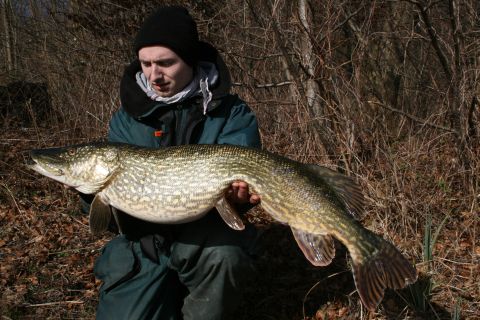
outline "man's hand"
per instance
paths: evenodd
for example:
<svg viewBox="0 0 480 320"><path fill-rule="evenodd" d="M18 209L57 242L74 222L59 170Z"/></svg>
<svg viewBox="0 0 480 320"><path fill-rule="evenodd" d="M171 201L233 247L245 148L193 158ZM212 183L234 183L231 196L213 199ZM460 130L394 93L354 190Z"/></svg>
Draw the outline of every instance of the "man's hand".
<svg viewBox="0 0 480 320"><path fill-rule="evenodd" d="M260 196L255 194L249 194L249 188L247 183L243 181L236 181L232 183L230 190L228 190L227 197L230 202L234 204L247 204L245 203L258 204L260 201Z"/></svg>

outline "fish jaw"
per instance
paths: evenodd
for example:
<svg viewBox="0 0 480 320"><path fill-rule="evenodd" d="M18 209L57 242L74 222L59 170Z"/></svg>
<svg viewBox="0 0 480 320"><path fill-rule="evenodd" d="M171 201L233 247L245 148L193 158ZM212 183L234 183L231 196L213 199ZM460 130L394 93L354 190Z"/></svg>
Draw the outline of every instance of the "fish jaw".
<svg viewBox="0 0 480 320"><path fill-rule="evenodd" d="M66 177L64 168L65 164L59 158L54 155L56 154L51 152L40 150L32 150L30 153L30 157L27 163L27 168L33 170L42 175L64 184L72 187L76 187Z"/></svg>
<svg viewBox="0 0 480 320"><path fill-rule="evenodd" d="M48 169L44 166L40 165L37 163L27 166L27 167L32 170L33 170L42 175L52 179L63 184L73 187L77 187L75 186L70 184L67 180L65 176L60 169L52 168L53 169Z"/></svg>
<svg viewBox="0 0 480 320"><path fill-rule="evenodd" d="M95 193L102 189L119 166L117 159L117 153L115 147L107 145L99 144L97 145L80 145L63 148L53 148L33 150L30 153L30 160L27 167L45 176L75 189L83 193L88 194Z"/></svg>

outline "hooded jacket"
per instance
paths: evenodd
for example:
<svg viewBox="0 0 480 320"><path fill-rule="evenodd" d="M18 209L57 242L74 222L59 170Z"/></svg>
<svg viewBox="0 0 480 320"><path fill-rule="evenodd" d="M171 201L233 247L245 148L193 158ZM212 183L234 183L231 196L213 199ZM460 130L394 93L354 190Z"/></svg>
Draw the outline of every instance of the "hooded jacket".
<svg viewBox="0 0 480 320"><path fill-rule="evenodd" d="M112 117L110 122L108 140L114 142L122 142L147 147L161 147L188 144L229 144L256 147L260 147L260 139L256 117L247 105L236 95L230 94L231 84L230 75L227 67L216 49L207 43L201 42L199 60L214 63L219 73L219 78L215 87L211 88L212 98L204 113L203 96L195 96L179 103L167 104L151 100L138 85L135 78L136 73L141 70L140 62L136 60L126 68L120 86L121 107Z"/></svg>

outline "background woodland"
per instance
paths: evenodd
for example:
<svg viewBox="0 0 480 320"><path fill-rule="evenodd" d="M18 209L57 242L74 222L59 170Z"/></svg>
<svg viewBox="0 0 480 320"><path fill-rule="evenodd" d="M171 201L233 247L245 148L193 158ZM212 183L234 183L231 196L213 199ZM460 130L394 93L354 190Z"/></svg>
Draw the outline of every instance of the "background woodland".
<svg viewBox="0 0 480 320"><path fill-rule="evenodd" d="M97 239L88 234L88 218L79 213L76 195L26 169L23 165L26 150L104 139L111 114L119 107L119 83L124 68L134 57L130 44L142 20L159 4L183 4L195 16L202 40L215 44L230 67L235 92L247 101L258 117L264 148L300 161L324 165L350 175L361 184L367 203L363 224L394 243L418 268L421 277L415 285L398 292L389 292L377 312L371 314L361 307L342 247L331 267L314 269L303 258L287 228L271 224L259 213L250 219L264 230L265 253L259 257L261 276L249 290L237 319L480 319L480 246L479 237L480 165L479 126L480 110L480 3L476 0L375 0L338 1L330 0L135 1L131 0L0 0L0 219L0 313L3 319L94 319L98 283L92 276L93 261L110 235Z"/></svg>

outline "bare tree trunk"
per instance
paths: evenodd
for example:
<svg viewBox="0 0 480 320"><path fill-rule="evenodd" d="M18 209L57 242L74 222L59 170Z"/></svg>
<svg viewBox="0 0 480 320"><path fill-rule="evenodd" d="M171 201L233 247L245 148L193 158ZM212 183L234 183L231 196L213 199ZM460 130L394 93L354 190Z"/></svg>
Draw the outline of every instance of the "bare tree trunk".
<svg viewBox="0 0 480 320"><path fill-rule="evenodd" d="M14 58L12 50L11 19L11 7L10 0L2 0L2 10L1 12L2 16L2 20L4 31L4 37L3 42L4 40L5 56L5 62L8 73L11 73L14 69Z"/></svg>
<svg viewBox="0 0 480 320"><path fill-rule="evenodd" d="M301 24L304 31L301 38L300 48L301 52L300 60L304 68L307 78L306 80L305 91L308 106L317 117L321 117L323 114L320 98L320 88L318 84L314 79L315 67L318 60L314 55L313 48L310 38L311 29L310 26L311 22L308 16L306 0L298 0L298 11Z"/></svg>
<svg viewBox="0 0 480 320"><path fill-rule="evenodd" d="M464 37L460 20L460 8L458 0L449 0L449 9L451 25L451 31L453 39L452 80L451 99L452 103L451 110L454 120L453 127L457 132L457 152L463 167L467 173L465 178L473 192L476 192L477 181L474 172L474 162L476 157L473 153L469 144L470 132L468 123L470 118L470 113L467 100L468 91L466 84L467 80L466 67L464 59L465 55L465 50L463 41ZM473 96L472 106L475 107L475 92Z"/></svg>
<svg viewBox="0 0 480 320"><path fill-rule="evenodd" d="M325 120L324 103L322 103L321 93L321 89L320 85L315 78L315 71L319 61L319 57L315 55L313 48L311 33L312 33L311 27L312 23L308 10L308 0L298 0L298 13L302 30L303 30L300 40L300 50L299 59L304 71L306 78L304 88L304 92L309 113L314 119L312 123L314 127L315 133L321 142L331 160L335 155L336 151L334 142L327 130L328 128Z"/></svg>
<svg viewBox="0 0 480 320"><path fill-rule="evenodd" d="M460 22L460 8L457 0L448 0L449 8L450 30L453 40L450 44L450 51L453 55L449 61L441 45L441 42L436 32L431 20L429 10L427 6L419 2L416 3L427 29L432 44L443 70L449 85L447 89L450 104L449 111L451 126L455 133L455 138L457 146L457 153L462 165L467 171L470 169L472 158L469 152L467 142L467 126L466 122L468 117L465 98L466 92L465 88L464 61L463 62L464 51L462 39L463 39Z"/></svg>

